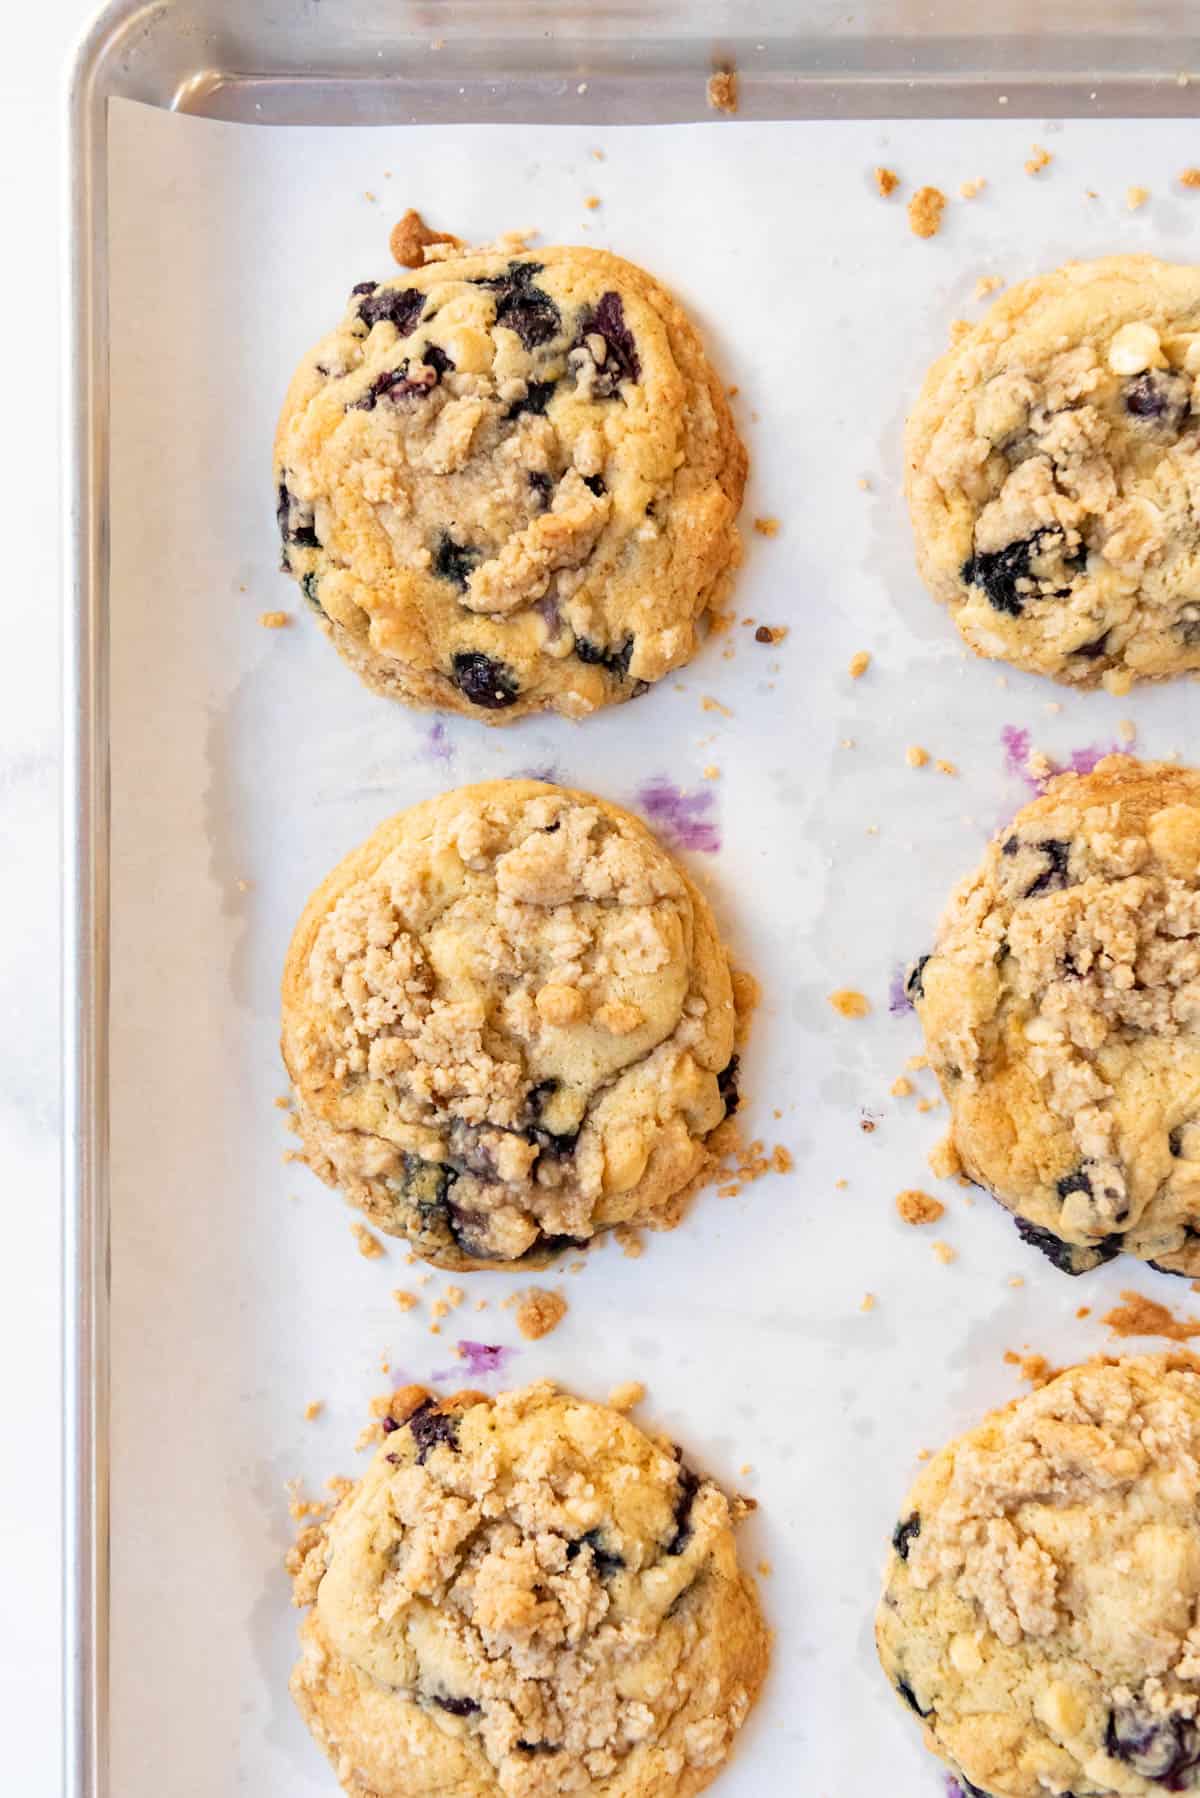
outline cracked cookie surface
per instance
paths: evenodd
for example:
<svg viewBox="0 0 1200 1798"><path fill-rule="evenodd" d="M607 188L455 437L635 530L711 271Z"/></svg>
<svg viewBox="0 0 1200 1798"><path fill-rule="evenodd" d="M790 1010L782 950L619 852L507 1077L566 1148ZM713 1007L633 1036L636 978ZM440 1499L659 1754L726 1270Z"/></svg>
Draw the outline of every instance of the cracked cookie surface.
<svg viewBox="0 0 1200 1798"><path fill-rule="evenodd" d="M921 573L973 650L1067 682L1091 686L1114 674L1156 679L1200 668L1200 269L1137 255L1074 263L1014 287L931 368L909 422L906 439L907 485Z"/></svg>
<svg viewBox="0 0 1200 1798"><path fill-rule="evenodd" d="M951 1107L954 1142L967 1172L1015 1212L1021 1233L1067 1272L1080 1273L1123 1250L1170 1272L1200 1276L1200 773L1113 755L1085 776L1063 775L996 836L979 868L953 895L931 954L915 967L909 983L934 1068Z"/></svg>
<svg viewBox="0 0 1200 1798"><path fill-rule="evenodd" d="M418 1255L443 1267L537 1265L619 1223L670 1227L712 1157L707 1140L737 1105L734 1002L729 967L706 901L638 819L596 798L536 781L510 779L452 791L389 820L335 870L311 898L293 937L284 972L282 1047L294 1090L296 1123L309 1165L388 1233L407 1236Z"/></svg>
<svg viewBox="0 0 1200 1798"><path fill-rule="evenodd" d="M875 1632L882 1664L900 1699L922 1720L926 1745L952 1765L965 1792L1000 1798L1042 1798L1049 1792L1078 1798L1138 1798L1200 1790L1200 1363L1190 1356L1164 1355L1074 1367L989 1418L935 1456L921 1472L900 1511Z"/></svg>
<svg viewBox="0 0 1200 1798"><path fill-rule="evenodd" d="M275 475L283 557L337 648L369 686L412 705L465 712L496 724L548 708L576 718L634 696L692 657L702 614L723 592L741 551L736 522L747 464L724 394L693 328L674 299L645 272L606 252L585 248L527 249L515 240L480 252L437 246L425 267L354 289L341 324L306 356L289 387L275 439Z"/></svg>
<svg viewBox="0 0 1200 1798"><path fill-rule="evenodd" d="M542 1383L493 1400L469 1392L441 1402L419 1388L407 1388L371 1468L325 1523L306 1531L289 1557L297 1603L310 1606L291 1689L302 1714L349 1794L381 1798L454 1793L457 1798L554 1798L561 1793L603 1793L606 1798L689 1798L715 1778L762 1683L767 1659L767 1636L752 1583L738 1568L730 1503L713 1483L694 1474L675 1451L606 1406L580 1401Z"/></svg>

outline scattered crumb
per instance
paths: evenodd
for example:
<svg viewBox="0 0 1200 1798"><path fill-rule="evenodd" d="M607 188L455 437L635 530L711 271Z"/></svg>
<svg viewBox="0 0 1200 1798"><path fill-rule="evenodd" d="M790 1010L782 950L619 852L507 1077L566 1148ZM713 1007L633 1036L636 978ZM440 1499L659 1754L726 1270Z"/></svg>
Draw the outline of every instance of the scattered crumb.
<svg viewBox="0 0 1200 1798"><path fill-rule="evenodd" d="M1035 175L1048 166L1053 159L1052 153L1048 151L1042 146L1035 144L1031 150L1031 154L1024 166L1026 174Z"/></svg>
<svg viewBox="0 0 1200 1798"><path fill-rule="evenodd" d="M769 538L773 538L778 535L781 528L780 520L773 516L755 517L753 524L754 529L759 535Z"/></svg>
<svg viewBox="0 0 1200 1798"><path fill-rule="evenodd" d="M843 1177L836 1180L834 1184L836 1190L846 1190L849 1184L848 1180Z"/></svg>
<svg viewBox="0 0 1200 1798"><path fill-rule="evenodd" d="M928 1112L940 1106L941 1100L936 1098L933 1099L922 1097L918 1099L916 1110L923 1114Z"/></svg>
<svg viewBox="0 0 1200 1798"><path fill-rule="evenodd" d="M923 1054L916 1054L906 1058L905 1067L911 1071L919 1071L928 1068L928 1058Z"/></svg>
<svg viewBox="0 0 1200 1798"><path fill-rule="evenodd" d="M773 1571L772 1564L766 1559L757 1561L756 1570L761 1577L769 1577Z"/></svg>
<svg viewBox="0 0 1200 1798"><path fill-rule="evenodd" d="M1025 1283L1024 1276L1018 1275L1009 1276L1007 1283L1010 1288L1018 1288L1023 1287Z"/></svg>
<svg viewBox="0 0 1200 1798"><path fill-rule="evenodd" d="M1128 745L1134 743L1136 736L1136 726L1132 720L1122 718L1117 724L1117 735L1121 742Z"/></svg>
<svg viewBox="0 0 1200 1798"><path fill-rule="evenodd" d="M897 1076L890 1089L891 1095L897 1097L910 1097L914 1090L913 1084L906 1076Z"/></svg>
<svg viewBox="0 0 1200 1798"><path fill-rule="evenodd" d="M383 1245L362 1222L353 1222L350 1229L356 1240L360 1255L367 1259L375 1259L384 1256L386 1252Z"/></svg>
<svg viewBox="0 0 1200 1798"><path fill-rule="evenodd" d="M980 300L1001 288L1004 284L1003 280L999 275L991 274L980 277L975 284L974 299Z"/></svg>
<svg viewBox="0 0 1200 1798"><path fill-rule="evenodd" d="M532 1288L522 1294L515 1312L515 1320L522 1336L531 1340L539 1339L555 1330L569 1309L566 1299L560 1294L546 1289Z"/></svg>
<svg viewBox="0 0 1200 1798"><path fill-rule="evenodd" d="M785 1146L777 1144L771 1152L770 1162L772 1170L783 1175L794 1170L794 1160L790 1152Z"/></svg>
<svg viewBox="0 0 1200 1798"><path fill-rule="evenodd" d="M716 780L720 778L720 771L719 767L713 764L705 765L702 771L702 777L707 780Z"/></svg>
<svg viewBox="0 0 1200 1798"><path fill-rule="evenodd" d="M1132 673L1127 669L1110 669L1103 674L1102 683L1106 691L1111 695L1117 697L1124 697L1130 692L1132 685Z"/></svg>
<svg viewBox="0 0 1200 1798"><path fill-rule="evenodd" d="M957 765L945 759L938 758L935 762L935 767L936 771L944 775L951 776L957 776L958 772Z"/></svg>
<svg viewBox="0 0 1200 1798"><path fill-rule="evenodd" d="M394 226L389 239L389 246L395 261L403 267L418 268L425 264L425 246L436 244L460 245L461 240L452 234L434 231L427 226L417 211L410 208Z"/></svg>
<svg viewBox="0 0 1200 1798"><path fill-rule="evenodd" d="M1078 1319L1083 1319L1091 1314L1091 1306L1083 1305L1076 1309L1075 1316Z"/></svg>
<svg viewBox="0 0 1200 1798"><path fill-rule="evenodd" d="M1181 186L1190 189L1200 188L1200 168L1190 167L1181 172L1179 179Z"/></svg>
<svg viewBox="0 0 1200 1798"><path fill-rule="evenodd" d="M1150 190L1143 186L1133 185L1126 189L1126 200L1127 208L1131 211L1135 211L1141 208L1148 200L1150 196Z"/></svg>
<svg viewBox="0 0 1200 1798"><path fill-rule="evenodd" d="M593 194L585 197L584 204L588 210L595 210L599 208L601 204L601 200L599 196Z"/></svg>
<svg viewBox="0 0 1200 1798"><path fill-rule="evenodd" d="M397 1289L392 1292L393 1300L403 1312L408 1312L415 1308L419 1302L416 1295L404 1289Z"/></svg>
<svg viewBox="0 0 1200 1798"><path fill-rule="evenodd" d="M877 1127L876 1121L868 1116L864 1116L860 1121L860 1129L865 1133L869 1134L874 1132Z"/></svg>
<svg viewBox="0 0 1200 1798"><path fill-rule="evenodd" d="M1176 1318L1167 1307L1132 1290L1123 1290L1120 1295L1123 1303L1104 1314L1102 1320L1114 1334L1120 1337L1141 1336L1157 1336L1176 1341L1185 1341L1200 1335L1200 1320Z"/></svg>
<svg viewBox="0 0 1200 1798"><path fill-rule="evenodd" d="M928 1448L923 1448L917 1452L916 1459L920 1462L925 1462L931 1459L933 1451Z"/></svg>
<svg viewBox="0 0 1200 1798"><path fill-rule="evenodd" d="M965 200L971 200L979 196L987 186L986 178L976 177L964 181L959 188L960 197Z"/></svg>
<svg viewBox="0 0 1200 1798"><path fill-rule="evenodd" d="M930 238L938 233L946 203L946 196L934 186L924 186L915 193L909 202L907 211L911 231L920 238Z"/></svg>
<svg viewBox="0 0 1200 1798"><path fill-rule="evenodd" d="M755 641L761 644L776 644L783 641L788 633L788 627L780 626L759 625L754 632Z"/></svg>
<svg viewBox="0 0 1200 1798"><path fill-rule="evenodd" d="M608 1403L610 1407L623 1413L629 1412L645 1397L646 1389L642 1381L630 1380L617 1385L608 1395Z"/></svg>
<svg viewBox="0 0 1200 1798"><path fill-rule="evenodd" d="M714 697L710 695L703 695L701 702L702 710L709 712L716 712L726 717L734 717L732 710Z"/></svg>
<svg viewBox="0 0 1200 1798"><path fill-rule="evenodd" d="M894 1204L900 1217L906 1224L917 1226L935 1222L945 1214L945 1206L941 1201L919 1189L905 1189L898 1194Z"/></svg>
<svg viewBox="0 0 1200 1798"><path fill-rule="evenodd" d="M930 759L929 752L919 745L910 745L905 752L905 758L908 765L915 770L926 766Z"/></svg>
<svg viewBox="0 0 1200 1798"><path fill-rule="evenodd" d="M738 79L735 69L722 69L714 72L708 79L706 91L708 104L711 108L733 116L738 110Z"/></svg>
<svg viewBox="0 0 1200 1798"><path fill-rule="evenodd" d="M862 677L870 665L871 657L869 652L860 650L852 656L848 665L848 672L851 678L856 680Z"/></svg>
<svg viewBox="0 0 1200 1798"><path fill-rule="evenodd" d="M956 345L972 332L973 327L970 321L962 318L955 318L950 321L949 336L951 344Z"/></svg>
<svg viewBox="0 0 1200 1798"><path fill-rule="evenodd" d="M862 491L872 491L872 486L870 478L866 476L859 476L857 480L857 486Z"/></svg>
<svg viewBox="0 0 1200 1798"><path fill-rule="evenodd" d="M842 1016L849 1019L865 1017L870 1011L869 1001L863 993L854 989L843 988L836 990L828 996L829 1004Z"/></svg>
<svg viewBox="0 0 1200 1798"><path fill-rule="evenodd" d="M285 628L291 621L291 615L282 609L262 612L259 617L259 623L263 628L274 630Z"/></svg>
<svg viewBox="0 0 1200 1798"><path fill-rule="evenodd" d="M934 1147L928 1157L928 1164L932 1173L938 1178L951 1178L962 1174L962 1164L951 1134L947 1133Z"/></svg>
<svg viewBox="0 0 1200 1798"><path fill-rule="evenodd" d="M1022 1354L1009 1350L1004 1353L1005 1364L1016 1366L1019 1370L1019 1377L1031 1383L1035 1388L1043 1386L1060 1371L1055 1369L1042 1354L1027 1352Z"/></svg>
<svg viewBox="0 0 1200 1798"><path fill-rule="evenodd" d="M939 1239L932 1244L934 1256L941 1264L948 1265L956 1260L956 1252L948 1243Z"/></svg>
<svg viewBox="0 0 1200 1798"><path fill-rule="evenodd" d="M874 169L874 175L879 194L886 199L900 184L900 178L896 172L887 167L879 166Z"/></svg>
<svg viewBox="0 0 1200 1798"><path fill-rule="evenodd" d="M369 190L365 190L363 196L368 202L375 203L377 200L377 195L373 192Z"/></svg>
<svg viewBox="0 0 1200 1798"><path fill-rule="evenodd" d="M867 1313L876 1308L877 1300L875 1294L868 1292L863 1295L859 1308L861 1312Z"/></svg>
<svg viewBox="0 0 1200 1798"><path fill-rule="evenodd" d="M594 148L589 152L594 160L602 162L606 159L604 150L598 148Z"/></svg>
<svg viewBox="0 0 1200 1798"><path fill-rule="evenodd" d="M320 1415L324 1408L324 1402L320 1400L313 1400L306 1406L304 1414L305 1420L310 1422L316 1420Z"/></svg>
<svg viewBox="0 0 1200 1798"><path fill-rule="evenodd" d="M617 1226L613 1233L626 1258L635 1259L640 1258L644 1252L644 1245L640 1232L632 1226L626 1224Z"/></svg>
<svg viewBox="0 0 1200 1798"><path fill-rule="evenodd" d="M740 1477L749 1477L753 1472L752 1464L748 1463L743 1463L738 1471Z"/></svg>

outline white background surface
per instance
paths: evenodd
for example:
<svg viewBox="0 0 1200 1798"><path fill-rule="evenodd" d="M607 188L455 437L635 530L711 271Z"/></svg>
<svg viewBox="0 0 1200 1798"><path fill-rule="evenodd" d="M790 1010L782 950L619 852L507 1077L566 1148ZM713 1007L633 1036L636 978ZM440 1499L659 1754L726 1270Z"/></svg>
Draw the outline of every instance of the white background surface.
<svg viewBox="0 0 1200 1798"><path fill-rule="evenodd" d="M1171 183L1191 147L1180 126L1140 125L1137 144L1112 124L705 125L633 132L537 128L265 132L122 107L113 115L113 715L114 1792L156 1798L169 1763L173 1798L248 1789L258 1798L320 1798L331 1786L285 1695L295 1627L277 1567L288 1535L283 1482L354 1468L351 1446L388 1354L396 1378L459 1377L450 1347L459 1335L513 1345L509 1275L467 1275L468 1305L433 1339L422 1312L400 1317L389 1293L414 1279L398 1246L374 1263L354 1253L346 1211L308 1175L280 1162L277 983L289 933L307 892L378 820L450 784L540 768L629 804L657 776L700 798L722 847L692 856L735 952L765 986L745 1068L748 1129L788 1145L796 1170L726 1202L704 1194L682 1229L629 1262L610 1243L567 1286L571 1314L552 1338L514 1349L505 1384L548 1371L594 1397L632 1376L651 1387L647 1407L699 1466L762 1500L744 1551L774 1564L763 1594L776 1633L774 1675L720 1789L729 1798L786 1790L800 1773L816 1798L885 1788L897 1798L936 1794L939 1774L876 1668L870 1626L887 1539L922 1445L935 1444L1016 1388L1002 1353L1025 1343L1065 1360L1103 1345L1095 1309L1136 1277L1121 1266L1074 1285L1019 1240L1001 1209L947 1182L943 1225L917 1232L895 1218L896 1191L932 1183L924 1159L945 1121L889 1094L919 1035L888 1003L894 974L926 947L946 893L1028 791L1005 760L1006 728L1061 756L1116 740L1119 719L1134 718L1145 753L1185 749L1196 686L1185 682L1125 699L1066 693L967 657L916 579L898 480L902 412L954 315L979 315L974 283L1117 247L1187 252L1200 202ZM736 611L790 628L777 653L741 625L651 696L577 726L551 718L500 731L453 719L433 745L430 720L363 693L280 576L266 458L279 399L297 357L338 316L351 283L387 269L387 226L412 201L472 240L510 223L611 244L664 276L694 312L737 401L755 469L746 511L783 521L774 541L750 533ZM871 180L879 161L948 189L985 174L984 197L952 203L943 236L922 243ZM870 994L869 1019L839 1019L826 995L843 984ZM912 742L958 765L957 777L906 765ZM1180 1304L1187 1286L1140 1271L1135 1283ZM1035 137L1055 154L1036 181L1022 170ZM257 616L275 605L294 613L287 632L264 633ZM1124 190L1136 178L1156 196L1132 216ZM863 646L875 659L860 683L845 668ZM948 1268L933 1256L935 1234L959 1254Z"/></svg>
<svg viewBox="0 0 1200 1798"><path fill-rule="evenodd" d="M955 1197L945 1230L963 1259L927 1281L928 1237L907 1237L887 1221L892 1191L922 1177L921 1149L937 1119L901 1121L881 1082L916 1043L911 1019L841 1027L822 1008L825 989L844 980L884 1001L892 961L918 947L950 878L966 867L978 836L1021 797L972 725L984 695L994 708L993 669L959 663L942 622L917 590L892 474L904 401L949 316L965 311L978 272L1025 273L1069 253L1138 246L1193 257L1198 201L1167 193L1170 174L1196 154L1181 127L1170 144L1141 122L1133 139L1111 126L1068 156L1078 139L1015 122L1006 149L984 158L891 156L905 172L952 189L962 176L985 172L1022 201L1024 229L1012 256L996 241L996 213L954 206L945 236L930 245L909 244L899 220L871 210L877 306L862 337L851 335L849 300L821 334L787 345L797 379L784 393L753 362L772 335L740 345L723 324L719 295L694 293L728 370L764 409L762 426L745 425L761 474L755 504L785 516L785 536L756 548L747 578L771 566L771 620L794 614L787 686L764 711L780 735L796 723L795 749L779 759L806 824L796 852L813 884L812 938L799 942L799 918L769 930L755 921L764 887L751 849L741 896L724 862L717 895L737 941L774 980L774 1017L790 1012L809 1039L807 1060L767 1062L774 1019L755 1043L754 1085L767 1105L801 1103L776 1132L799 1151L836 1115L832 1160L724 1208L707 1199L683 1238L655 1239L641 1264L605 1258L572 1285L572 1321L512 1370L571 1361L591 1391L642 1365L643 1336L629 1336L627 1317L670 1300L689 1328L671 1338L681 1366L664 1381L650 1371L661 1414L725 1476L749 1459L766 1500L764 1442L809 1459L807 1498L836 1512L837 1541L818 1530L818 1510L771 1494L754 1541L781 1569L765 1588L773 1622L800 1643L799 1682L777 1676L755 1758L779 1723L795 1732L820 1711L805 1669L831 1665L832 1641L853 1643L858 1730L872 1741L873 1765L937 1790L900 1715L866 1674L867 1620L887 1525L907 1471L896 1446L883 1457L872 1418L890 1414L909 1454L1013 1389L999 1351L1028 1339L1048 1353L1091 1350L1101 1333L1070 1316L1128 1281L1123 1269L1074 1287L1042 1271L983 1200L969 1214ZM92 5L49 0L22 13L0 69L0 126L7 237L30 274L0 287L6 359L0 462L9 510L4 579L11 624L0 672L0 813L6 851L5 928L0 956L0 1132L6 1172L5 1284L0 1319L5 1425L0 1437L6 1624L0 1635L0 1718L7 1788L33 1798L58 1792L57 690L57 157L61 61ZM318 1289L308 1255L328 1244L330 1269L365 1298L335 1377L313 1366L332 1412L307 1451L314 1471L349 1463L345 1445L363 1393L377 1389L364 1350L386 1317L397 1362L403 1337L384 1301L397 1269L353 1261L344 1219L332 1200L309 1189L280 1250L297 1264L297 1324ZM239 1571L274 1663L290 1627L261 1551L280 1536L277 1478L306 1444L269 1342L263 1344L262 1390L286 1399L285 1422L256 1487ZM693 1342L730 1321L690 1294L686 1272L710 1248L729 1256L729 1308L748 1298L765 1260L783 1264L787 1299L761 1313L771 1349L751 1355L739 1336L716 1394L688 1368ZM1118 715L1137 718L1149 752L1186 747L1165 695L1067 700L1060 722L1044 717L1049 689L1014 678L1004 715L1052 749L1108 740ZM297 735L306 746L308 673L353 713L362 703L311 628L282 644L256 631L251 607L239 616L236 669L259 668L259 688L298 682ZM846 1414L840 1485L812 1442L808 1416L773 1395L821 1378ZM974 791L924 777L919 831L899 813L912 790L898 752L911 739L962 762ZM197 1469L215 1514L244 1515L247 1469L229 1463L210 1437ZM815 1628L808 1581L838 1559L850 1528L857 1539L833 1639ZM861 472L877 476L857 529L836 560L827 494ZM855 1263L824 1254L832 1172L850 1178ZM325 821L331 859L388 807L380 784ZM777 457L768 401L801 409L814 388L803 458L790 468ZM603 232L688 290L637 215L604 216ZM304 1772L287 1791L330 1790L278 1703L269 1747ZM244 988L254 1080L269 1086L266 973ZM734 841L751 772L734 738L716 754L728 776L718 804ZM928 272L927 312L910 318L891 309L892 269L902 261ZM331 263L304 295L315 328L361 271ZM191 1358L158 1369L174 1401L208 1405L206 1367ZM865 412L836 404L837 371L863 357L880 388ZM719 661L696 673L671 715L698 736L697 693L723 690ZM158 1590L141 1615L160 1617L149 1651L176 1647L187 1627ZM785 233L803 236L816 174L789 175ZM854 690L840 673L849 651L864 645L877 652L876 683ZM1036 189L1018 171L1034 136L1062 154ZM381 222L363 212L361 274L384 269ZM919 841L925 901L915 909L894 890ZM277 891L298 891L325 866L314 854L279 870ZM861 750L828 801L839 736L854 734ZM307 314L271 343L281 371L310 328ZM840 197L873 206L865 166L846 171ZM1128 219L1121 194L1132 179L1155 189L1150 207ZM844 927L851 887L871 894L868 928ZM846 1131L860 1103L888 1116L869 1139ZM232 915L225 944L250 982L242 920ZM178 1751L171 1759L171 1794L236 1788L192 1785ZM226 1742L254 1729L224 1692ZM823 736L805 718L814 689L828 692ZM620 724L599 721L586 741L619 749ZM813 1297L842 1318L836 1333L812 1325ZM1179 1304L1181 1290L1143 1274L1135 1283ZM281 1177L275 1164L262 1203L279 1213ZM863 1318L855 1310L863 1289L879 1291L880 1310ZM239 1203L252 1182L238 1165L229 1179ZM995 1291L1018 1268L1028 1281L1019 1294ZM274 552L266 522L259 554L263 580ZM737 1379L745 1389L723 1415L718 1400ZM925 1316L931 1326L919 1357L911 1338ZM861 836L877 820L888 846ZM214 1244L215 1291L227 1270ZM265 1705L261 1670L248 1700ZM263 603L292 604L285 586ZM817 625L799 641L801 612ZM570 772L589 768L581 745ZM830 418L844 448L830 451ZM555 223L540 204L530 222Z"/></svg>

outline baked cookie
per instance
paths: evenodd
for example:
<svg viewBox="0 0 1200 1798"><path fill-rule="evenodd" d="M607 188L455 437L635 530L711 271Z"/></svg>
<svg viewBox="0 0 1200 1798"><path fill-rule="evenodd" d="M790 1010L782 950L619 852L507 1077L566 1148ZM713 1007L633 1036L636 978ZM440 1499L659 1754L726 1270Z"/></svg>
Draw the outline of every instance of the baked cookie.
<svg viewBox="0 0 1200 1798"><path fill-rule="evenodd" d="M638 820L599 799L535 781L510 779L452 791L389 820L337 867L312 897L292 938L283 981L283 1053L294 1086L296 1122L309 1165L386 1232L405 1236L423 1259L450 1268L542 1263L619 1223L668 1227L678 1221L685 1196L711 1163L708 1139L736 1104L735 1011L729 967L705 899Z"/></svg>
<svg viewBox="0 0 1200 1798"><path fill-rule="evenodd" d="M1045 1798L1054 1792L1080 1798L1136 1798L1200 1790L1200 1364L1189 1356L1164 1355L1074 1367L985 1420L926 1464L901 1509L875 1631L882 1665L900 1697L923 1721L925 1745L952 1765L967 1798Z"/></svg>
<svg viewBox="0 0 1200 1798"><path fill-rule="evenodd" d="M1200 773L1113 755L1087 775L1062 775L995 837L977 871L953 895L931 955L916 965L908 981L934 1068L951 1107L953 1140L966 1170L1017 1214L1017 1228L1065 1271L1077 1274L1123 1250L1167 1271L1200 1277Z"/></svg>
<svg viewBox="0 0 1200 1798"><path fill-rule="evenodd" d="M498 724L537 710L555 710L576 718L635 695L692 657L701 615L723 592L741 550L736 524L747 464L724 394L694 330L674 299L642 269L589 247L529 251L515 238L480 252L436 244L424 268L354 288L342 323L306 356L288 389L274 447L284 566L295 575L336 647L371 688L410 704L469 713Z"/></svg>
<svg viewBox="0 0 1200 1798"><path fill-rule="evenodd" d="M1076 263L1014 287L931 368L908 425L907 484L921 573L974 651L1079 685L1171 676L1200 667L1200 424L1196 399L1200 362L1200 268L1164 263L1144 255Z"/></svg>
<svg viewBox="0 0 1200 1798"><path fill-rule="evenodd" d="M493 1400L471 1392L440 1402L417 1387L396 1395L388 1433L372 1465L326 1523L307 1530L289 1559L298 1604L311 1604L290 1689L347 1793L364 1798L555 1798L559 1793L603 1794L605 1798L686 1798L710 1785L723 1763L765 1676L768 1641L753 1585L737 1566L731 1505L719 1489L613 1409L571 1398L544 1382Z"/></svg>

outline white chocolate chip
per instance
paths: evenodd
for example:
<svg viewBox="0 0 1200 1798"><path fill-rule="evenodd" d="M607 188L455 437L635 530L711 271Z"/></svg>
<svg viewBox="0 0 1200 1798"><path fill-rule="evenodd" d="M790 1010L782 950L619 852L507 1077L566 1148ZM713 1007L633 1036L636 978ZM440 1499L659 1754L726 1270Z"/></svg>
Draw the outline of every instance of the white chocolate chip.
<svg viewBox="0 0 1200 1798"><path fill-rule="evenodd" d="M1110 343L1107 355L1108 365L1114 373L1124 376L1132 376L1151 368L1162 367L1165 362L1158 333L1149 323L1135 321L1122 326L1116 333Z"/></svg>

